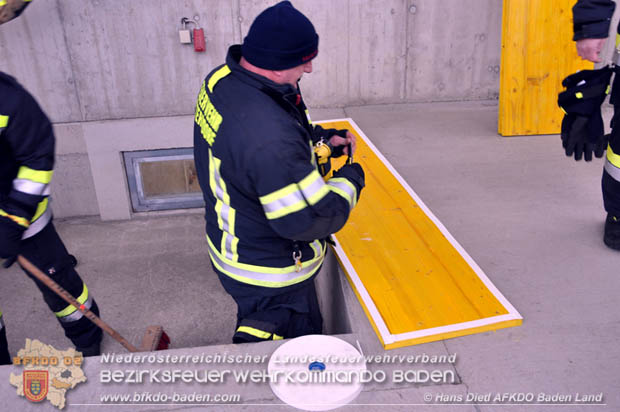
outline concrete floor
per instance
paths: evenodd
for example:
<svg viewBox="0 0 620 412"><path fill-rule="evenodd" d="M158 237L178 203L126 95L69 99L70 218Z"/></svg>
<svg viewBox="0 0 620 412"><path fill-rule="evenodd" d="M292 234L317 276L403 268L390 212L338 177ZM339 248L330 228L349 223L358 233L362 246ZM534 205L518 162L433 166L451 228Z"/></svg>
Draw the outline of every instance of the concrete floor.
<svg viewBox="0 0 620 412"><path fill-rule="evenodd" d="M311 111L313 119L350 117L355 121L524 318L523 326L388 351L389 354L457 354L457 363L438 367L454 370L459 380L452 384L400 384L392 382L367 384L351 410L430 411L527 411L555 409L563 411L620 410L620 344L620 313L617 309L620 293L620 254L605 247L602 241L604 214L600 191L601 159L578 163L563 156L558 135L503 138L497 135L497 102L471 102L369 106ZM271 354L280 342L230 346L236 308L209 267L201 211L141 215L130 221L101 222L96 218L79 218L55 222L70 251L80 258L79 271L100 304L103 317L131 342L139 343L147 324L162 324L173 339L173 354L232 353ZM90 381L67 393L68 410L101 410L101 393L157 391L193 391L241 394L243 406L214 406L211 410L294 410L280 403L267 384L225 384L200 387L179 383L167 386L152 384L100 384L100 369L127 369L127 365L107 365L89 358L83 368ZM1 273L4 279L0 299L13 356L28 338L36 338L63 350L70 346L30 280L14 267ZM448 395L521 393L573 395L602 393L604 405L587 407L583 405L548 406L464 404L456 405L427 405L426 396ZM360 344L366 354L385 354L347 282L328 265L320 276L339 279L346 308L347 326L333 321L329 331L350 342ZM38 410L42 408L15 395L15 388L8 384L8 374L21 372L16 366L0 367L0 397L9 409ZM113 408L128 410L201 410L205 405L132 405ZM125 349L106 336L103 351L123 353ZM371 370L411 369L411 365L370 365ZM220 369L245 367L241 365L219 365ZM433 369L437 365L413 365L417 368ZM251 365L254 369L265 370L265 363Z"/></svg>

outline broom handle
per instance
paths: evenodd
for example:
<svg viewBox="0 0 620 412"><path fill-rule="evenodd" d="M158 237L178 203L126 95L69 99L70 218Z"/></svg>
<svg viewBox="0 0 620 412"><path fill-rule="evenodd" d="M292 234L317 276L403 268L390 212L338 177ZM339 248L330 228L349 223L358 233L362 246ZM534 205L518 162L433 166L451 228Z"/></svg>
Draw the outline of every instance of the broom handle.
<svg viewBox="0 0 620 412"><path fill-rule="evenodd" d="M138 352L140 351L111 327L86 307L79 303L76 299L57 283L25 258L21 255L19 255L17 260L21 266L43 283L51 290L82 313L89 319L122 345L131 352Z"/></svg>

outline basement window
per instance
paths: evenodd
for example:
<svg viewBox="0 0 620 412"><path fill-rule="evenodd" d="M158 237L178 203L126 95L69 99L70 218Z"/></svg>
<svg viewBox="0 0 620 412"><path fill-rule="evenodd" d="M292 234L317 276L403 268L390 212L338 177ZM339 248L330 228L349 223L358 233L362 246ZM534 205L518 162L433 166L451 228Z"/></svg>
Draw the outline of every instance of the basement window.
<svg viewBox="0 0 620 412"><path fill-rule="evenodd" d="M122 152L125 164L132 207L135 212L205 207L204 201L197 177L194 161L192 148L179 148L174 149Z"/></svg>

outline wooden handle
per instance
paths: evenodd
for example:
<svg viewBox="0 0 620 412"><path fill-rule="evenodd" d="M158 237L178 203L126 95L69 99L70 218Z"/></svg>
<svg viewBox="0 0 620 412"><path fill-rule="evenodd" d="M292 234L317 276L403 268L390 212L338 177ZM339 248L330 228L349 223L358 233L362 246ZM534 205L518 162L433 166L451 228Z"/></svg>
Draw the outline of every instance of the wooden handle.
<svg viewBox="0 0 620 412"><path fill-rule="evenodd" d="M21 266L43 283L51 290L82 313L89 319L131 352L139 352L139 350L91 311L80 304L76 299L57 283L21 255L19 255L17 260Z"/></svg>

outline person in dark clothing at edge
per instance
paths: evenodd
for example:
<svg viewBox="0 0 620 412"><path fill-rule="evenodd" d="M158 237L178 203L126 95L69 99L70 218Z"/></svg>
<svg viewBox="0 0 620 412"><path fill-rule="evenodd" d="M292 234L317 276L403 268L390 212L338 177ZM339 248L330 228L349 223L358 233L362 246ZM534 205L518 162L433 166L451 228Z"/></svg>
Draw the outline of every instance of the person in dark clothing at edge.
<svg viewBox="0 0 620 412"><path fill-rule="evenodd" d="M613 83L610 102L614 107L614 116L612 120L612 130L610 134L602 180L602 190L605 210L608 213L605 224L604 243L609 247L616 250L620 250L620 126L618 122L620 118L620 77L616 69L616 73ZM599 55L608 36L610 22L616 5L612 0L580 0L573 6L574 38L578 54L584 59L597 63L602 61ZM616 48L620 45L616 37ZM617 66L620 61L613 61ZM617 59L618 53L616 52L614 59ZM620 33L620 26L617 31Z"/></svg>
<svg viewBox="0 0 620 412"><path fill-rule="evenodd" d="M310 123L298 85L301 75L312 72L312 59L318 54L318 36L311 22L288 1L283 1L263 11L254 21L242 45L234 45L229 48L225 64L213 70L204 80L197 102L194 130L194 153L198 177L206 204L206 235L211 262L223 286L238 305L237 323L232 342L238 343L280 339L322 333L322 320L313 280L322 264L326 251L326 238L343 227L364 186L364 172L358 163L344 165L326 182L318 171L312 144L325 141L334 148L332 156L343 156L355 147L355 137L347 130L323 129Z"/></svg>
<svg viewBox="0 0 620 412"><path fill-rule="evenodd" d="M92 296L74 268L75 258L68 253L52 222L52 213L49 205L50 183L53 172L55 138L50 121L32 96L12 77L0 71L0 258L5 259L3 266L9 268L19 253L44 271L85 306L98 315L98 307ZM64 329L66 335L84 356L99 355L102 331L80 312L59 297L24 269L27 275L32 278L42 293L45 301ZM17 0L0 1L0 24L18 16L28 3ZM0 364L10 364L11 360L8 349L5 324L0 311Z"/></svg>

